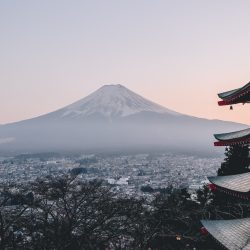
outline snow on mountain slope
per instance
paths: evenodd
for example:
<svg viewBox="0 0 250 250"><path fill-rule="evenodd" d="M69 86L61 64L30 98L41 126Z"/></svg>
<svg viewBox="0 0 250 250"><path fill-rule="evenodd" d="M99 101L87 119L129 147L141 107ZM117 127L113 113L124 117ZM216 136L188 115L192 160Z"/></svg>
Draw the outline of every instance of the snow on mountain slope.
<svg viewBox="0 0 250 250"><path fill-rule="evenodd" d="M61 117L84 117L89 116L95 114L100 114L105 117L124 117L135 114L140 112L147 111L159 113L165 113L175 115L181 115L178 113L170 110L146 99L124 87L125 86L119 85L105 85L93 93L86 97L60 110Z"/></svg>
<svg viewBox="0 0 250 250"><path fill-rule="evenodd" d="M51 151L55 152L64 151L101 150L99 151L114 150L122 150L163 149L198 151L210 152L215 148L208 146L212 144L212 134L217 133L234 131L247 128L245 125L227 122L197 118L175 112L161 106L143 98L135 93L120 85L106 85L85 98L61 109L44 115L27 120L5 125L0 127L0 152L46 152Z"/></svg>

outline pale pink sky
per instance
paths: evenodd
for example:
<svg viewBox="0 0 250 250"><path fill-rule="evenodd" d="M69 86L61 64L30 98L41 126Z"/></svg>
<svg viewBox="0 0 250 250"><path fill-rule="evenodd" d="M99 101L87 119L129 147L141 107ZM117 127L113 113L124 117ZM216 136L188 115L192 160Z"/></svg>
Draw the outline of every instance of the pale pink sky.
<svg viewBox="0 0 250 250"><path fill-rule="evenodd" d="M178 0L174 1L160 0L151 1L147 0L67 1L62 0L24 1L13 0L0 2L0 105L0 124L7 123L37 116L55 110L82 98L105 84L121 84L149 99L179 112L200 117L235 121L250 124L250 105L236 105L231 112L228 107L217 107L217 93L239 87L250 81L249 59L250 55L250 1L242 0L222 0L218 1L204 0Z"/></svg>

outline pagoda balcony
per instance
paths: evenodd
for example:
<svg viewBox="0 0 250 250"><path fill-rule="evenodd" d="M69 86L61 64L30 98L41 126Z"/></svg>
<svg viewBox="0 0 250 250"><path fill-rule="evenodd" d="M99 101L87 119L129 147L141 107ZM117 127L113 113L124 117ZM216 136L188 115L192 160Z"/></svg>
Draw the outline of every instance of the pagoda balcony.
<svg viewBox="0 0 250 250"><path fill-rule="evenodd" d="M213 191L219 191L235 197L241 199L250 200L250 172L247 173L234 175L224 176L208 177L208 180L213 184L209 184L209 188Z"/></svg>
<svg viewBox="0 0 250 250"><path fill-rule="evenodd" d="M221 93L218 94L219 98L222 99L222 100L218 102L219 106L227 105L231 105L241 103L245 104L250 102L250 82L248 83L242 87L237 89Z"/></svg>
<svg viewBox="0 0 250 250"><path fill-rule="evenodd" d="M215 134L214 136L218 141L213 144L216 146L223 146L242 145L246 145L250 144L250 128L248 128L246 129L234 132L219 134Z"/></svg>

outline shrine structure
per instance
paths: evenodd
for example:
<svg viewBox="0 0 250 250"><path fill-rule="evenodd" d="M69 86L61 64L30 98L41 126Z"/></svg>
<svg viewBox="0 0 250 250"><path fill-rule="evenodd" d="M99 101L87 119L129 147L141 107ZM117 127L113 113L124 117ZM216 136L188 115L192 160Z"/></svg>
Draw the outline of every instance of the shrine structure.
<svg viewBox="0 0 250 250"><path fill-rule="evenodd" d="M230 250L250 250L250 218L241 218L243 219L223 220L202 220L201 222L204 227L202 230L207 232L223 247ZM208 178L210 182L209 186L212 191L218 191L223 193L226 195L231 195L243 200L250 200L250 172L247 173L227 176L222 176L210 177ZM250 145L250 128L243 130L229 133L215 134L214 136L217 141L213 144L216 146L223 146L246 145ZM224 105L231 105L241 103L250 103L250 82L241 88L217 94L222 100L217 103L221 106Z"/></svg>

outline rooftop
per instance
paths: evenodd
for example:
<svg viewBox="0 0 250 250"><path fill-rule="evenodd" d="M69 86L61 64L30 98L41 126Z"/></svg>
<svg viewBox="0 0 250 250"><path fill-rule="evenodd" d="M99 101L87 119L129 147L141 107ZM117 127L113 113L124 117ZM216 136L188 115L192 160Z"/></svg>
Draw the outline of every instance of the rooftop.
<svg viewBox="0 0 250 250"><path fill-rule="evenodd" d="M221 106L224 105L230 105L240 103L245 103L250 102L250 82L243 86L243 87L225 92L221 93L218 94L219 98L223 99L217 103Z"/></svg>
<svg viewBox="0 0 250 250"><path fill-rule="evenodd" d="M250 218L244 218L246 219L224 220L202 220L201 222L203 225L213 237L229 250L250 250Z"/></svg>
<svg viewBox="0 0 250 250"><path fill-rule="evenodd" d="M226 176L208 177L209 181L217 186L230 190L243 193L249 193L250 191L250 172L247 173L234 175Z"/></svg>
<svg viewBox="0 0 250 250"><path fill-rule="evenodd" d="M244 144L249 144L250 142L250 128L249 128L242 130L228 133L216 134L214 134L215 139L216 139L219 141L214 143L215 146L227 146L234 145L239 144L237 145Z"/></svg>

